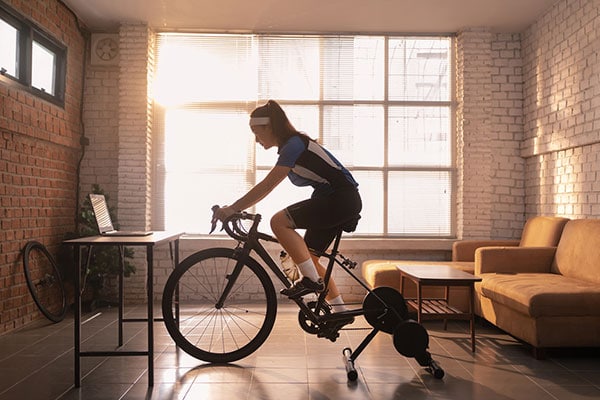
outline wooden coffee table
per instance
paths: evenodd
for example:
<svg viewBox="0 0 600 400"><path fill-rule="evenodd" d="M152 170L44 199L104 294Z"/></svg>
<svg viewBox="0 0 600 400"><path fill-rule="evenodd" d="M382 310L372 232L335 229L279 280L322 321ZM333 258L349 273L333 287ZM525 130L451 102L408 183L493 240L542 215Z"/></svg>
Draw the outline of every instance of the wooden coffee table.
<svg viewBox="0 0 600 400"><path fill-rule="evenodd" d="M417 313L419 323L424 320L470 320L471 344L471 348L474 353L475 349L474 299L474 283L480 281L481 278L466 272L458 270L447 265L441 264L432 264L430 265L398 265L397 267L401 274L400 288L402 293L404 293L404 283L406 278L416 283L417 293L417 298L405 298L407 305L415 309ZM453 286L465 286L469 288L469 308L468 312L464 312L455 308L450 306L448 302L449 294L449 288ZM445 291L444 298L422 298L422 286L445 286Z"/></svg>

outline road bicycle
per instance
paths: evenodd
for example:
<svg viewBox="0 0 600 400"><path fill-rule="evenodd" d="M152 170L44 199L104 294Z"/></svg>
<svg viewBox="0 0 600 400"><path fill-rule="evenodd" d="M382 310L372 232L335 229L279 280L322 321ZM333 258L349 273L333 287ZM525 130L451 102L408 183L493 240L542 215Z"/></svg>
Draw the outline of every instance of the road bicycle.
<svg viewBox="0 0 600 400"><path fill-rule="evenodd" d="M53 322L57 323L64 319L67 309L67 299L62 277L56 262L45 246L37 241L28 241L22 251L23 264L25 279L29 290L35 303L44 316Z"/></svg>
<svg viewBox="0 0 600 400"><path fill-rule="evenodd" d="M293 284L269 254L261 242L278 242L275 237L258 231L261 215L243 212L234 214L223 222L222 229L238 243L234 248L212 248L201 250L185 258L171 273L163 290L162 307L164 322L169 333L178 347L199 360L214 363L230 363L249 356L263 344L272 330L277 314L277 296L272 279L278 279L287 289ZM371 289L351 271L357 264L338 252L342 232L353 232L358 222L358 217L340 226L330 252L314 252L319 256L328 259L327 269L323 278L326 290L311 299L289 298L299 306L298 323L304 331L335 342L341 328L354 318L362 315L373 328L356 349L345 348L342 353L348 379L354 381L358 376L355 366L356 359L379 332L392 333L394 346L398 352L407 357L413 357L433 376L441 380L445 372L432 358L428 350L429 337L424 327L408 317L407 303L397 290L387 287ZM361 307L335 313L325 299L334 266L338 266L364 288L367 293ZM250 252L255 252L262 262L258 262Z"/></svg>

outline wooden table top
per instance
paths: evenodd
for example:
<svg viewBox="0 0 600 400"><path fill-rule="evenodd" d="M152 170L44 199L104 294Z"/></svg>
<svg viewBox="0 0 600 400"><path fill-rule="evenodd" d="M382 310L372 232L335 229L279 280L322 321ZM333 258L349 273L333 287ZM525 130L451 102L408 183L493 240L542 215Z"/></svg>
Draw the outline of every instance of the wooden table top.
<svg viewBox="0 0 600 400"><path fill-rule="evenodd" d="M71 245L144 245L148 246L158 244L167 241L172 241L177 239L184 234L180 232L153 231L152 234L144 236L103 236L99 235L95 236L83 237L64 241L63 243Z"/></svg>
<svg viewBox="0 0 600 400"><path fill-rule="evenodd" d="M472 274L456 269L448 265L440 264L418 265L408 265L400 264L396 267L405 275L412 278L417 281L432 283L437 282L444 282L465 283L481 281L481 278Z"/></svg>

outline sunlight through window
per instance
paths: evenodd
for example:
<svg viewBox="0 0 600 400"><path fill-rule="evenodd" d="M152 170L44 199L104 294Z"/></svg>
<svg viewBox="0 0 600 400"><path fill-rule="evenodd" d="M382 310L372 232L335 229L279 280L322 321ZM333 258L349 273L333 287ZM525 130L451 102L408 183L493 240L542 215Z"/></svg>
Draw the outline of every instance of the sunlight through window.
<svg viewBox="0 0 600 400"><path fill-rule="evenodd" d="M452 235L453 145L450 63L451 57L451 39L447 37L323 36L316 35L213 35L164 33L158 35L157 65L153 90L158 120L162 121L157 168L157 204L164 208L164 229L206 234L212 204L230 204L267 175L277 159L276 149L265 150L256 144L247 121L252 108L274 98L282 105L295 128L320 141L353 173L358 182L364 204L361 221L355 234L382 237L447 237ZM266 219L281 208L310 196L310 189L296 187L286 181L252 210L262 213Z"/></svg>

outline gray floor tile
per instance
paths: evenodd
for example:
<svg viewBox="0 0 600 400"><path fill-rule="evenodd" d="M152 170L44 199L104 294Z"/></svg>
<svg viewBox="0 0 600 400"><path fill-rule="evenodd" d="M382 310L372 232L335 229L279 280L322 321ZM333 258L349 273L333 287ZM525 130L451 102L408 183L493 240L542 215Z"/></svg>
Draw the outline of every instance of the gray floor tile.
<svg viewBox="0 0 600 400"><path fill-rule="evenodd" d="M462 399L510 400L519 399L556 400L600 398L600 350L549 352L547 359L538 361L532 357L528 347L488 324L477 324L477 350L472 354L467 322L451 322L445 331L440 321L429 321L424 324L430 335L430 351L433 357L445 370L444 380L436 379L414 360L397 353L394 347L392 335L380 331L354 362L359 380L349 383L342 355L345 347L356 349L372 329L361 317L334 342L307 334L298 326L298 314L293 305L282 301L275 327L269 339L251 356L227 365L208 364L177 350L161 322L155 323L154 387L148 387L147 357L90 357L81 359L83 381L80 389L73 388L73 321L71 317L56 325L39 321L20 331L0 336L0 400L27 399L112 399L256 399L315 400ZM100 314L85 324L82 350L110 350L116 348L116 309L100 309ZM126 324L123 350L144 350L147 343L146 325L138 323ZM140 307L141 312L133 308L132 313L143 314L144 308Z"/></svg>

